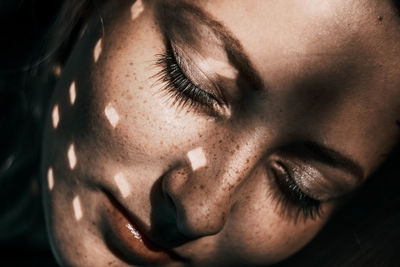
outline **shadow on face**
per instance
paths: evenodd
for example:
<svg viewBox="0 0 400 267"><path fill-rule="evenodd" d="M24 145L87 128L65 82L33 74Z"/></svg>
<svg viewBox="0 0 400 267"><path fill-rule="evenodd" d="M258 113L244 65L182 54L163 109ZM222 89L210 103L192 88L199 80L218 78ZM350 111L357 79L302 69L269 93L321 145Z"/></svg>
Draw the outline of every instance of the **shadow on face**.
<svg viewBox="0 0 400 267"><path fill-rule="evenodd" d="M46 132L46 142L43 160L49 191L45 198L46 214L54 249L66 265L97 265L107 261L116 266L149 263L244 265L270 264L282 260L300 249L321 229L337 206L379 166L398 141L399 89L399 25L397 14L387 2L365 1L344 1L313 3L298 1L135 1L118 1L104 5L100 11L103 24L93 18L75 48L61 75L53 101L53 106Z"/></svg>

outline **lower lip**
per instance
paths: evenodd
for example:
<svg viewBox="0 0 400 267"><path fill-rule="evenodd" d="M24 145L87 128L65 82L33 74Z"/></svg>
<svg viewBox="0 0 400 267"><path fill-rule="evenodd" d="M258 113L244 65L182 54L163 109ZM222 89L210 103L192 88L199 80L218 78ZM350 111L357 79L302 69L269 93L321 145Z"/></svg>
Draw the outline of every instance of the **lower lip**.
<svg viewBox="0 0 400 267"><path fill-rule="evenodd" d="M146 240L142 233L138 230L138 226L132 220L128 219L128 216L122 206L112 198L108 197L105 207L107 212L105 212L107 225L110 231L106 231L112 236L106 235L106 240L111 250L117 254L122 259L130 264L165 264L174 261L169 253Z"/></svg>

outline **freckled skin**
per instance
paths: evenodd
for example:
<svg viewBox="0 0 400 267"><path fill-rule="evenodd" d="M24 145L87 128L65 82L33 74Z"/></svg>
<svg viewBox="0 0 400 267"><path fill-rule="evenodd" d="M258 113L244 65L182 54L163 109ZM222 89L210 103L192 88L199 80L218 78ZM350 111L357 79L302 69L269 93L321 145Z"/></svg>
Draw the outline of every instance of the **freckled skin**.
<svg viewBox="0 0 400 267"><path fill-rule="evenodd" d="M400 58L400 22L388 1L369 0L357 1L294 1L290 0L268 1L218 0L220 1L193 1L229 29L240 42L268 88L267 99L262 97L258 105L249 105L244 115L234 111L229 119L218 120L207 114L177 109L161 91L162 85L153 78L161 69L154 65L157 55L165 51L161 33L154 17L159 1L143 1L144 11L133 22L130 14L131 1L110 1L101 10L104 21L104 36L96 16L76 46L57 86L52 106L57 104L62 112L59 126L53 128L50 115L46 128L43 158L43 174L52 165L55 181L53 191L45 193L45 212L53 249L59 261L68 266L129 266L111 252L105 243L101 225L105 198L99 187L107 188L125 207L136 215L152 233L165 228L152 238L160 243L172 240L169 246L180 255L191 259L193 265L231 265L271 264L292 255L313 238L328 219L337 203L331 202L322 205L322 218L295 221L284 214L284 210L272 196L276 186L266 166L275 149L291 141L304 138L318 141L360 162L366 177L378 167L397 142L399 133L396 123L400 113ZM193 171L187 159L187 152L201 146L207 160L206 166ZM125 173L132 192L124 199L113 177L119 172ZM119 111L118 127L112 127L104 112L109 103ZM84 215L79 221L75 220L71 203L78 194ZM67 153L70 143L74 144L77 163L70 169ZM72 81L76 81L76 104L70 106L68 88ZM97 62L93 61L93 48L102 37L102 51ZM180 233L187 238L179 243L173 234ZM206 46L201 53L214 48Z"/></svg>

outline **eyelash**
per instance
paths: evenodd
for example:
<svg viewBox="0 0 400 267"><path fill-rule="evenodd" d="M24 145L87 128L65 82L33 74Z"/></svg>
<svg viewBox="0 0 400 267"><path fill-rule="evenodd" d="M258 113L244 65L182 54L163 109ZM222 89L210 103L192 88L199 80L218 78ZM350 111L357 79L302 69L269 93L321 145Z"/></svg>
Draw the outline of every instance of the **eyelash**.
<svg viewBox="0 0 400 267"><path fill-rule="evenodd" d="M206 108L208 112L214 113L214 105L218 102L213 95L199 88L191 82L183 72L179 63L179 56L175 54L170 44L167 44L165 53L157 55L156 63L161 69L155 76L158 82L162 82L164 85L162 89L169 97L173 105L179 109L188 108L188 111L197 110ZM274 198L276 199L285 213L294 217L296 222L300 214L303 214L305 220L309 218L314 220L321 215L321 202L308 196L300 189L284 166L279 164L284 171L285 175L279 174L277 171L273 170L275 178L274 186L275 190Z"/></svg>
<svg viewBox="0 0 400 267"><path fill-rule="evenodd" d="M180 110L186 107L188 111L203 109L205 108L208 113L215 113L214 105L219 103L218 102L215 97L211 94L197 87L183 72L179 63L179 57L173 50L170 44L168 44L165 53L157 55L156 65L162 68L156 75L158 82L163 82L164 85L162 89L169 97L172 102L172 105L177 107Z"/></svg>
<svg viewBox="0 0 400 267"><path fill-rule="evenodd" d="M288 215L296 221L302 213L304 220L311 218L310 219L314 220L322 216L321 205L321 201L315 199L311 197L304 193L296 183L288 170L284 166L282 163L278 163L282 170L283 170L283 174L273 168L272 169L273 175L275 179L274 183L277 190L273 190L274 197L279 205L283 207L283 213Z"/></svg>

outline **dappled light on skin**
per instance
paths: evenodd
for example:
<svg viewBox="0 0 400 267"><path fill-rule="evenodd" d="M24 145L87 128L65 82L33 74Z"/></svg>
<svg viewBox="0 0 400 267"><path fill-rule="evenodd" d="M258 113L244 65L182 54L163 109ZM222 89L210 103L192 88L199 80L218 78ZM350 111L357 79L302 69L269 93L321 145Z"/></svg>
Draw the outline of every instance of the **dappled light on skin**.
<svg viewBox="0 0 400 267"><path fill-rule="evenodd" d="M75 218L78 222L83 216L83 213L79 196L75 196L73 200L73 207Z"/></svg>
<svg viewBox="0 0 400 267"><path fill-rule="evenodd" d="M53 169L51 167L48 169L47 176L48 188L50 192L53 189L54 185L54 178Z"/></svg>
<svg viewBox="0 0 400 267"><path fill-rule="evenodd" d="M132 6L130 12L131 10L131 20L135 20L138 16L139 17L142 12L143 12L144 8L142 0L137 0Z"/></svg>
<svg viewBox="0 0 400 267"><path fill-rule="evenodd" d="M100 38L97 42L94 48L93 54L94 60L94 61L96 64L101 54L102 50L102 38Z"/></svg>
<svg viewBox="0 0 400 267"><path fill-rule="evenodd" d="M59 113L59 109L58 105L56 105L53 107L52 114L52 124L54 129L56 129L59 123L60 117Z"/></svg>
<svg viewBox="0 0 400 267"><path fill-rule="evenodd" d="M75 168L77 162L77 158L76 156L74 144L71 144L68 149L68 151L67 153L69 165L71 170Z"/></svg>
<svg viewBox="0 0 400 267"><path fill-rule="evenodd" d="M69 91L70 102L72 106L75 102L76 98L76 86L75 81L73 81L70 86Z"/></svg>
<svg viewBox="0 0 400 267"><path fill-rule="evenodd" d="M200 147L197 148L192 150L187 153L187 156L189 160L193 171L194 171L205 166L206 166L207 162L203 149Z"/></svg>
<svg viewBox="0 0 400 267"><path fill-rule="evenodd" d="M122 196L125 198L130 195L131 189L130 191L130 186L127 181L125 177L122 173L118 173L114 176L114 180L117 185L119 190L120 190Z"/></svg>
<svg viewBox="0 0 400 267"><path fill-rule="evenodd" d="M116 127L118 123L120 118L117 112L114 107L110 104L108 104L105 109L105 114L108 120L114 129Z"/></svg>

